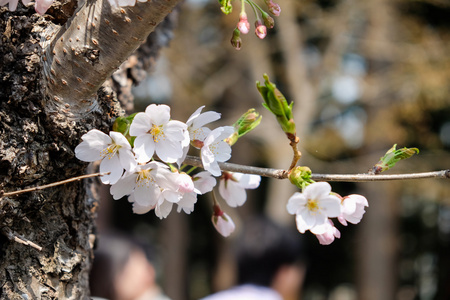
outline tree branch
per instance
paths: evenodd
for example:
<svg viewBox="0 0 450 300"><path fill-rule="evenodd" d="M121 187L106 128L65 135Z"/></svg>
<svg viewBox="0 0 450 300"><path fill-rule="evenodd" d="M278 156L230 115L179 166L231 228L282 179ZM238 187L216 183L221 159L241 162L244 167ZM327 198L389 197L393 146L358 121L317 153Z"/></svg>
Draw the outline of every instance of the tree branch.
<svg viewBox="0 0 450 300"><path fill-rule="evenodd" d="M383 175L357 174L321 174L313 173L310 178L317 181L353 182L387 181L400 180L420 179L433 178L441 178L450 179L450 169L439 171L403 174ZM271 177L277 179L288 179L288 170L265 168L229 163L219 163L220 168L224 171L235 172L258 175L265 177ZM104 176L110 173L95 173L79 176L45 185L30 188L11 192L0 191L0 202L2 201L1 198L13 196L24 193L36 191L64 184L88 178ZM187 156L183 164L191 165L197 167L203 167L200 157Z"/></svg>
<svg viewBox="0 0 450 300"><path fill-rule="evenodd" d="M353 182L387 181L398 180L420 179L431 178L443 178L450 179L450 169L432 172L428 172L404 174L382 175L356 174L321 174L313 173L311 179L318 181L330 181ZM288 171L279 169L265 168L228 163L219 163L220 168L225 171L245 173L248 174L252 174L279 179L286 179L288 176ZM193 156L188 156L183 163L199 167L202 167L201 159Z"/></svg>

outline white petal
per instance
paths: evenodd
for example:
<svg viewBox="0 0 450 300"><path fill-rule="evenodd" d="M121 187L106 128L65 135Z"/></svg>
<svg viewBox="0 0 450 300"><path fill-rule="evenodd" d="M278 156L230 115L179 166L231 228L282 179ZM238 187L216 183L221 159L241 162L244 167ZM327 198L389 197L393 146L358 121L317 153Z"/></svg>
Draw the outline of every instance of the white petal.
<svg viewBox="0 0 450 300"><path fill-rule="evenodd" d="M125 149L131 149L131 147L128 141L125 136L121 133L119 132L112 131L109 133L110 137L115 144L119 145Z"/></svg>
<svg viewBox="0 0 450 300"><path fill-rule="evenodd" d="M238 183L231 180L226 180L226 181L222 179L219 184L219 192L222 197L227 203L230 207L234 207L241 206L245 203L246 199L246 193L245 189L241 187Z"/></svg>
<svg viewBox="0 0 450 300"><path fill-rule="evenodd" d="M231 146L225 142L221 141L216 146L216 148L214 152L213 152L215 155L215 160L219 161L220 162L224 162L230 159L231 157Z"/></svg>
<svg viewBox="0 0 450 300"><path fill-rule="evenodd" d="M208 165L208 167L205 166L205 170L210 172L213 176L220 176L221 174L221 170L217 162L215 160Z"/></svg>
<svg viewBox="0 0 450 300"><path fill-rule="evenodd" d="M337 197L333 195L329 195L326 197L324 197L320 199L320 209L325 212L325 214L329 217L338 217L341 213L341 208L340 199Z"/></svg>
<svg viewBox="0 0 450 300"><path fill-rule="evenodd" d="M296 226L298 230L300 233L304 233L311 228L300 215L296 215Z"/></svg>
<svg viewBox="0 0 450 300"><path fill-rule="evenodd" d="M205 106L204 105L200 107L188 118L188 119L186 123L189 127L193 122L200 114L202 110Z"/></svg>
<svg viewBox="0 0 450 300"><path fill-rule="evenodd" d="M110 172L110 174L101 177L101 181L105 184L115 184L121 177L123 173L123 168L119 161L119 159L117 155L115 155L110 158L106 157L105 157L100 164L100 168L99 169L100 173Z"/></svg>
<svg viewBox="0 0 450 300"><path fill-rule="evenodd" d="M297 214L300 208L305 206L307 200L304 196L304 195L298 192L295 192L294 195L289 198L287 205L287 211L291 214Z"/></svg>
<svg viewBox="0 0 450 300"><path fill-rule="evenodd" d="M137 176L135 173L129 174L130 173L125 173L125 175L114 184L111 186L110 191L111 194L115 200L119 199L127 195L131 194L135 187L136 180Z"/></svg>
<svg viewBox="0 0 450 300"><path fill-rule="evenodd" d="M164 133L168 139L169 139L177 141L183 141L185 138L184 132L188 129L186 124L179 121L171 120L164 127Z"/></svg>
<svg viewBox="0 0 450 300"><path fill-rule="evenodd" d="M183 195L183 196L177 204L178 204L177 212L178 211L179 213L182 209L185 213L189 214L194 210L194 206L197 201L197 194L193 192L191 193L187 193Z"/></svg>
<svg viewBox="0 0 450 300"><path fill-rule="evenodd" d="M152 206L156 205L157 202L160 194L160 189L157 185L153 183L149 183L147 186L147 184L143 184L137 185L134 192L134 196L135 202L142 206Z"/></svg>
<svg viewBox="0 0 450 300"><path fill-rule="evenodd" d="M172 209L173 205L173 203L165 201L162 201L160 204L159 202L155 209L155 214L161 219L165 218L168 216Z"/></svg>
<svg viewBox="0 0 450 300"><path fill-rule="evenodd" d="M202 127L207 124L215 121L221 118L221 114L213 111L209 111L199 115L193 122L192 128L198 128Z"/></svg>
<svg viewBox="0 0 450 300"><path fill-rule="evenodd" d="M145 163L149 161L152 157L154 153L155 149L155 143L153 140L152 136L148 134L146 134L137 137L134 142L134 146L133 150L136 155L136 161L140 163Z"/></svg>
<svg viewBox="0 0 450 300"><path fill-rule="evenodd" d="M325 182L316 182L309 185L304 189L303 193L307 199L319 199L320 197L328 195L331 191L331 187L329 183Z"/></svg>
<svg viewBox="0 0 450 300"><path fill-rule="evenodd" d="M132 150L124 149L119 149L118 154L121 166L126 170L128 171L132 171L136 168L137 164L136 158L135 157L131 151Z"/></svg>
<svg viewBox="0 0 450 300"><path fill-rule="evenodd" d="M81 142L75 149L75 155L79 160L87 162L91 162L96 161L102 159L101 151L105 148L99 149L101 150L97 149L91 147L88 143L84 142Z"/></svg>
<svg viewBox="0 0 450 300"><path fill-rule="evenodd" d="M212 191L213 188L216 184L216 180L210 173L206 171L202 171L195 175L194 176L194 184L195 188L199 190L201 195L202 194Z"/></svg>
<svg viewBox="0 0 450 300"><path fill-rule="evenodd" d="M152 104L146 107L145 114L147 114L151 119L151 123L152 123L156 125L162 125L167 123L170 119L170 107L166 105L158 105Z"/></svg>
<svg viewBox="0 0 450 300"><path fill-rule="evenodd" d="M250 174L234 173L233 174L233 178L234 178L238 181L240 186L246 189L254 189L260 186L261 176L257 175Z"/></svg>
<svg viewBox="0 0 450 300"><path fill-rule="evenodd" d="M155 147L155 151L158 156L162 161L170 163L175 163L183 154L182 144L180 142L176 141L168 140L164 140L166 141L160 141L156 143L154 143Z"/></svg>
<svg viewBox="0 0 450 300"><path fill-rule="evenodd" d="M136 114L130 126L129 133L132 136L138 136L146 134L152 127L151 118L146 114L141 112L141 113Z"/></svg>

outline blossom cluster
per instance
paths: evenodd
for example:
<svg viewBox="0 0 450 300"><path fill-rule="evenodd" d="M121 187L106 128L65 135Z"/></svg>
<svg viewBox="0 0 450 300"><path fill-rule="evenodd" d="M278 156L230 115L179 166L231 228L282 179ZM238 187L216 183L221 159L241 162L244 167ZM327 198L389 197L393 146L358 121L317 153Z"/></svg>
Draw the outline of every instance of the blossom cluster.
<svg viewBox="0 0 450 300"><path fill-rule="evenodd" d="M296 222L297 228L300 233L304 233L308 230L315 234L321 244L328 245L332 243L336 238L340 238L340 232L334 225L330 218L337 218L342 225L347 226L347 222L354 224L358 224L361 220L365 212L365 207L369 206L366 198L360 195L354 194L344 197L332 192L330 184L326 182L315 182L305 187L301 193L297 192L288 200L287 209L290 214L296 215Z"/></svg>
<svg viewBox="0 0 450 300"><path fill-rule="evenodd" d="M234 207L241 205L246 201L246 189L259 187L260 176L228 172L222 172L218 163L228 161L231 156L231 146L226 140L240 129L229 125L210 130L206 125L220 118L220 114L212 111L202 112L203 106L196 110L185 123L170 118L170 106L151 104L142 112L135 115L131 123L124 132L112 131L108 135L96 129L91 130L82 136L82 141L75 149L75 154L78 159L87 162L101 161L99 168L101 173L107 173L100 178L104 184L111 184L110 193L116 200L126 196L133 206L133 213L143 214L153 210L159 218L166 218L176 203L178 212L192 213L198 195L212 191L217 182L215 177L220 177L219 192L229 206ZM192 175L182 171L184 167L183 163L191 146L199 149L204 171ZM213 218L214 225L222 235L229 235L234 227L231 219L227 219L222 211L215 208ZM218 214L220 218L220 227L218 223Z"/></svg>

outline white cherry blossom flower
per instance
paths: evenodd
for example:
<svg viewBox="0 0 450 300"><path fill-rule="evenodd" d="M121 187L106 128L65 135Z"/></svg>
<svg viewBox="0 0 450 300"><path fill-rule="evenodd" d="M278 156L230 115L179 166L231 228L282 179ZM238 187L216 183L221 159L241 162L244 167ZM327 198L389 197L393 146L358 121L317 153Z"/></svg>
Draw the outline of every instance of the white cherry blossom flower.
<svg viewBox="0 0 450 300"><path fill-rule="evenodd" d="M101 181L106 184L115 184L123 174L123 170L132 171L137 165L129 143L127 139L121 133L112 131L107 135L99 130L93 129L82 136L82 141L75 149L75 156L82 161L91 162L99 160L102 160L100 164L100 172L110 172L110 174L101 177Z"/></svg>
<svg viewBox="0 0 450 300"><path fill-rule="evenodd" d="M338 218L339 222L347 227L347 221L353 224L358 224L361 220L365 212L365 207L369 206L367 199L363 195L353 194L343 198L341 202L341 210L342 210L341 214Z"/></svg>
<svg viewBox="0 0 450 300"><path fill-rule="evenodd" d="M212 221L213 225L215 228L222 236L227 237L235 230L235 225L233 221L230 216L221 210L219 206L214 206L214 212L212 217Z"/></svg>
<svg viewBox="0 0 450 300"><path fill-rule="evenodd" d="M203 141L206 137L211 131L210 129L203 126L219 119L220 119L221 115L222 114L212 111L201 113L202 109L206 106L201 106L191 115L186 123L188 132L190 136L190 140L196 140Z"/></svg>
<svg viewBox="0 0 450 300"><path fill-rule="evenodd" d="M316 226L310 230L313 234L315 234L321 245L328 245L332 243L335 239L336 238L340 238L340 232L336 227L335 228L333 223L329 218L328 221L321 225Z"/></svg>
<svg viewBox="0 0 450 300"><path fill-rule="evenodd" d="M220 119L220 113L212 111L201 113L202 109L206 106L201 106L189 117L186 123L187 127L187 132L189 136L188 143L183 146L183 155L177 162L179 166L185 159L189 149L189 141L192 141L193 145L197 148L202 148L198 146L202 144L207 135L211 132L210 128L204 127L207 124Z"/></svg>
<svg viewBox="0 0 450 300"><path fill-rule="evenodd" d="M136 136L134 143L134 151L137 156L137 162L142 163L148 162L151 159L155 152L162 161L172 163L176 162L183 154L183 146L188 138L186 133L187 125L179 121L170 120L170 107L166 105L159 105L151 104L146 108L145 113L137 113L130 127L130 136Z"/></svg>
<svg viewBox="0 0 450 300"><path fill-rule="evenodd" d="M121 179L111 186L110 192L114 199L119 199L124 196L133 194L132 200L139 206L147 208L149 207L153 207L157 204L161 194L161 186L169 185L172 184L171 179L171 172L166 165L158 162L151 162L145 165L138 165L133 172L126 172Z"/></svg>
<svg viewBox="0 0 450 300"><path fill-rule="evenodd" d="M323 225L327 221L329 217L338 217L341 212L340 200L337 196L330 194L331 190L331 186L326 182L317 182L309 185L300 193L296 192L289 200L287 205L287 209L290 214L296 214L296 219L297 229L302 233L317 226Z"/></svg>
<svg viewBox="0 0 450 300"><path fill-rule="evenodd" d="M228 160L231 156L231 146L224 141L227 138L234 132L234 128L231 126L225 126L214 129L205 139L203 146L201 149L201 157L204 168L208 171L215 176L221 176L221 171L218 162L223 162Z"/></svg>
<svg viewBox="0 0 450 300"><path fill-rule="evenodd" d="M258 187L260 183L261 178L259 175L247 174L228 172L223 172L219 185L219 192L222 197L227 203L231 207L235 207L243 205L245 203L247 195L245 189L254 189Z"/></svg>

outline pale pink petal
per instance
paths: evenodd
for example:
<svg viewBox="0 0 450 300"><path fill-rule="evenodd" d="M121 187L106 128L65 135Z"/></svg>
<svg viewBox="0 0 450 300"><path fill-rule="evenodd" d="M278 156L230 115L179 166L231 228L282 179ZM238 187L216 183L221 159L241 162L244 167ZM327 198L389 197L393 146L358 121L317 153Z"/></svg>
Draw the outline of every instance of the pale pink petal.
<svg viewBox="0 0 450 300"><path fill-rule="evenodd" d="M53 0L36 0L35 5L35 9L38 14L43 15L50 7L53 3Z"/></svg>
<svg viewBox="0 0 450 300"><path fill-rule="evenodd" d="M235 225L232 219L225 213L224 212L222 216L217 216L213 215L212 220L212 222L215 228L222 236L227 237L235 230Z"/></svg>

